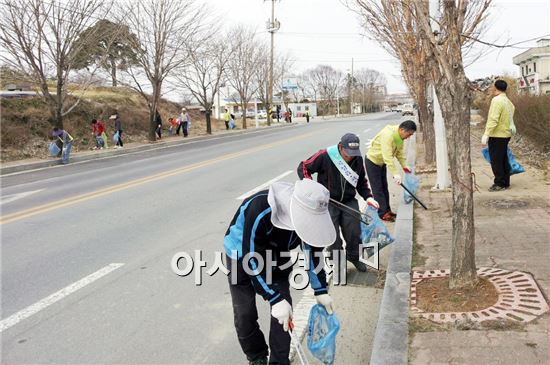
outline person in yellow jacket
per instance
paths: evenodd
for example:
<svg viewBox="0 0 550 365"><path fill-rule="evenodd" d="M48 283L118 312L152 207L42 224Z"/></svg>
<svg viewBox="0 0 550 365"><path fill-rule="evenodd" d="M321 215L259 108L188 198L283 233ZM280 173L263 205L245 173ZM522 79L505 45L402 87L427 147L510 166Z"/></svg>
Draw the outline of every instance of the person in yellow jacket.
<svg viewBox="0 0 550 365"><path fill-rule="evenodd" d="M504 190L510 188L510 170L507 152L508 148L508 144L512 135L516 132L513 120L513 116L515 108L511 101L506 96L507 83L503 80L496 80L494 84L493 96L488 114L485 131L482 137L482 145L488 147L491 166L494 176L494 183L488 190L492 192Z"/></svg>
<svg viewBox="0 0 550 365"><path fill-rule="evenodd" d="M397 158L405 173L412 173L412 169L406 165L404 149L404 141L416 132L416 125L414 121L410 120L406 120L399 125L387 125L375 136L367 153L365 160L365 165L368 178L373 196L379 205L378 213L382 220L389 221L395 221L396 213L391 211L387 175L387 168L392 173L393 179L399 186L401 183L401 176L394 162L394 158Z"/></svg>
<svg viewBox="0 0 550 365"><path fill-rule="evenodd" d="M224 120L226 128L226 130L229 130L229 124L231 117L230 113L229 113L228 109L225 109L225 111L223 115Z"/></svg>

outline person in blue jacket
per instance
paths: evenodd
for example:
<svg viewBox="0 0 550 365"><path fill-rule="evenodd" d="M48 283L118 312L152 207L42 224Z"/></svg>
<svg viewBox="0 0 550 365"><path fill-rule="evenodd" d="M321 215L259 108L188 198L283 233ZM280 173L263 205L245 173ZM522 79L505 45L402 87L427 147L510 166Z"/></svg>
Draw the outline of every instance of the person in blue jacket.
<svg viewBox="0 0 550 365"><path fill-rule="evenodd" d="M290 337L288 331L292 313L292 300L290 294L289 276L293 265L288 265L290 258L289 252L300 245L308 264L306 268L309 280L318 303L324 306L329 314L333 312L333 302L328 293L322 250L334 242L336 234L328 209L330 195L327 189L320 184L308 179L294 183L278 182L271 185L269 190L260 191L245 199L233 217L224 239L224 245L228 267L231 271L229 283L232 300L235 327L240 345L250 364L258 365L267 364L269 354L269 364L289 364ZM271 305L271 318L269 338L269 348L258 324L258 314L255 301L256 294L261 295Z"/></svg>

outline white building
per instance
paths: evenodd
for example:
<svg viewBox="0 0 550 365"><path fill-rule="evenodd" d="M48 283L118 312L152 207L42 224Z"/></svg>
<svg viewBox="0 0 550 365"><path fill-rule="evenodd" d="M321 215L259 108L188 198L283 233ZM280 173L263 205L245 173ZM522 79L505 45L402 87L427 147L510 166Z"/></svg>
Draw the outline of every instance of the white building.
<svg viewBox="0 0 550 365"><path fill-rule="evenodd" d="M520 66L520 78L518 78L518 88L521 93L528 93L537 95L542 94L550 94L550 38L544 38L537 41L537 46L529 49L513 58L513 64Z"/></svg>

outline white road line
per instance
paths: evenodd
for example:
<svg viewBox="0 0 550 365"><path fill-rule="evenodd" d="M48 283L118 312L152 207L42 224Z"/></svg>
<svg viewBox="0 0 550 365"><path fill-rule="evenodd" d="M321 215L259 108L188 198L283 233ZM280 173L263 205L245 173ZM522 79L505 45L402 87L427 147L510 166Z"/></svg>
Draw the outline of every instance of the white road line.
<svg viewBox="0 0 550 365"><path fill-rule="evenodd" d="M255 193L261 190L266 188L273 183L292 173L294 171L290 170L289 170L280 175L257 187L251 190L236 198L236 200L242 200Z"/></svg>
<svg viewBox="0 0 550 365"><path fill-rule="evenodd" d="M37 302L1 321L0 324L0 333L9 328L15 325L21 321L35 314L58 301L106 275L124 265L123 263L111 263L103 268L66 287L51 295Z"/></svg>
<svg viewBox="0 0 550 365"><path fill-rule="evenodd" d="M362 132L365 133L366 133L370 131L372 129L370 128L366 129Z"/></svg>
<svg viewBox="0 0 550 365"><path fill-rule="evenodd" d="M28 196L39 192L45 189L40 189L38 190L31 191L20 193L12 194L0 197L0 205L6 204L14 201Z"/></svg>

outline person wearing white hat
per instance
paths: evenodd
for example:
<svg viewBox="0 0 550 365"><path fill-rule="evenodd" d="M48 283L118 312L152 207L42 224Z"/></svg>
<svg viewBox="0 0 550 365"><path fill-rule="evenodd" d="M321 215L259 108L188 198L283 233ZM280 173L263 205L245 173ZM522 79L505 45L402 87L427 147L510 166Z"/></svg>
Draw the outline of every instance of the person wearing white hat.
<svg viewBox="0 0 550 365"><path fill-rule="evenodd" d="M225 235L224 244L228 266L232 272L229 276L230 291L232 299L235 325L239 342L250 364L266 364L269 353L269 364L289 364L290 337L288 333L289 323L292 317L292 302L289 286L289 276L293 264L287 265L290 261L289 251L300 245L309 263L306 267L311 285L318 303L324 306L330 315L334 309L332 299L328 293L322 253L323 248L333 243L337 236L328 210L329 192L325 187L311 180L303 180L295 183L277 182L271 185L269 190L261 191L245 199L235 214ZM255 300L256 294L261 295L271 305L271 321L268 346L257 322L258 318ZM268 258L277 262L269 263ZM232 279L236 272L236 280Z"/></svg>
<svg viewBox="0 0 550 365"><path fill-rule="evenodd" d="M347 133L341 137L340 143L321 150L299 164L297 172L300 179L312 179L312 175L317 174L317 181L327 188L330 192L330 197L334 200L351 208L351 210L358 211L359 207L356 197L357 192L370 206L378 208L378 203L372 196L367 179L360 147L360 141L358 136L352 133ZM340 229L346 242L346 258L361 272L367 272L366 265L359 260L360 254L361 232L359 214L355 217L347 211L342 211L339 206L331 205L329 209L333 223L338 234L330 250L333 258L342 257L343 243L339 233ZM339 267L340 272L345 271L345 264Z"/></svg>
<svg viewBox="0 0 550 365"><path fill-rule="evenodd" d="M179 131L181 127L183 133L183 137L187 137L188 135L188 129L190 125L191 120L186 108L185 107L181 109L181 114L177 117L178 122L178 126L176 130L176 134L179 135Z"/></svg>

